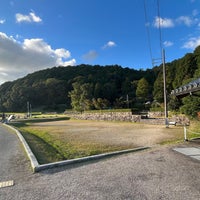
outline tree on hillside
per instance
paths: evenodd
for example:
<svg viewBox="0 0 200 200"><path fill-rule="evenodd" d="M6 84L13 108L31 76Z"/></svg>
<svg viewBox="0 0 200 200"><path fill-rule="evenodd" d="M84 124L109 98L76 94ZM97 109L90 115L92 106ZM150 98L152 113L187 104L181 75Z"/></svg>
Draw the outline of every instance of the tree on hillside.
<svg viewBox="0 0 200 200"><path fill-rule="evenodd" d="M92 88L90 84L88 83L80 84L82 83L76 82L72 84L73 88L73 90L69 92L69 96L71 99L71 105L74 110L81 112L85 110L86 110L90 109L91 104L91 100Z"/></svg>
<svg viewBox="0 0 200 200"><path fill-rule="evenodd" d="M168 103L168 106L169 110L178 111L181 105L181 100L180 100L175 96L170 96Z"/></svg>
<svg viewBox="0 0 200 200"><path fill-rule="evenodd" d="M189 53L182 58L177 61L176 62L175 74L176 74L174 79L173 81L173 85L175 88L180 86L188 82L192 77L193 79L194 72L195 72L197 68L196 61L194 55L195 54Z"/></svg>
<svg viewBox="0 0 200 200"><path fill-rule="evenodd" d="M92 102L95 108L95 109L100 110L104 109L109 107L110 105L109 101L107 99L97 98L98 99L93 99Z"/></svg>
<svg viewBox="0 0 200 200"><path fill-rule="evenodd" d="M195 49L194 54L196 63L197 67L197 68L194 75L195 78L199 78L200 76L200 46L199 46Z"/></svg>
<svg viewBox="0 0 200 200"><path fill-rule="evenodd" d="M163 75L161 71L158 75L158 76L155 82L154 83L153 95L154 99L155 100L160 103L161 103L165 100L162 99L164 99L163 88Z"/></svg>
<svg viewBox="0 0 200 200"><path fill-rule="evenodd" d="M149 90L149 85L146 79L145 78L141 78L138 82L137 88L136 91L136 97L140 98L141 99L146 100L148 98Z"/></svg>
<svg viewBox="0 0 200 200"><path fill-rule="evenodd" d="M182 113L183 113L190 116L195 117L197 117L197 112L199 112L200 111L199 107L200 109L200 98L198 97L193 96L190 96L183 98L183 104L184 104L181 108Z"/></svg>

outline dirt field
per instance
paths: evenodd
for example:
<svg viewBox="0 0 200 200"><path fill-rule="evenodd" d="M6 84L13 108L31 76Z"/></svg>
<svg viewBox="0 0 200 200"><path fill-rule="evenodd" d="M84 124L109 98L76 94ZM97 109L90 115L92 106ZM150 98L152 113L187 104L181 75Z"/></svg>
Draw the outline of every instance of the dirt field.
<svg viewBox="0 0 200 200"><path fill-rule="evenodd" d="M124 122L114 122L92 121L70 120L64 121L48 122L38 123L34 123L34 127L42 131L46 130L55 136L56 135L61 140L67 139L71 141L76 140L85 142L96 143L100 143L108 145L139 146L150 146L162 143L167 141L171 141L179 139L183 139L183 127L177 126L179 127L172 126L171 125L169 129L162 125L155 125L139 124Z"/></svg>

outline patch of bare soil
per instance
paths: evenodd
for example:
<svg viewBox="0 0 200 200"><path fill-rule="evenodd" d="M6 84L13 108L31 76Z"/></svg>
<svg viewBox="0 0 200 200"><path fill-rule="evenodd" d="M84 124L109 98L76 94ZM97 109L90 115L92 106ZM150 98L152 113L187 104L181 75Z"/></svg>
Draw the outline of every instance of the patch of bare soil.
<svg viewBox="0 0 200 200"><path fill-rule="evenodd" d="M87 142L102 143L108 145L146 146L150 146L164 142L169 141L175 140L183 138L183 128L179 126L180 127L171 126L167 128L163 125L154 125L140 124L125 122L115 122L95 121L67 120L65 121L60 121L46 122L34 124L34 126L43 130L46 129L54 134L58 134L60 138L67 138L70 140L77 140Z"/></svg>

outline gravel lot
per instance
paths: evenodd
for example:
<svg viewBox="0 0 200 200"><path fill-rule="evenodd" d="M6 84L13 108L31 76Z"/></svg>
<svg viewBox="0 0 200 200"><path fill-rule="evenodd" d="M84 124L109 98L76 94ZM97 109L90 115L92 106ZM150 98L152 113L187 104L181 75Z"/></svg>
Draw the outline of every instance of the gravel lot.
<svg viewBox="0 0 200 200"><path fill-rule="evenodd" d="M116 122L94 121L69 120L65 121L47 122L41 123L37 123L33 125L41 130L45 130L48 128L49 132L52 132L52 134L57 134L62 139L67 138L71 140L78 140L103 143L106 144L128 145L137 146L149 146L157 144L162 142L179 138L183 139L183 127L170 126L170 128L166 128L165 126L161 125L157 125L139 124L124 122Z"/></svg>

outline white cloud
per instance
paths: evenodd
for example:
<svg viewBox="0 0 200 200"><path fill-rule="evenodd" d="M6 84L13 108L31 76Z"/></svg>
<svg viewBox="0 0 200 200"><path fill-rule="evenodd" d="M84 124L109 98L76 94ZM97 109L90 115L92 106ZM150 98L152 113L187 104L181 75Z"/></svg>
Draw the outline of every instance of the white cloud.
<svg viewBox="0 0 200 200"><path fill-rule="evenodd" d="M82 56L84 60L88 61L92 61L96 59L98 55L98 53L94 50L90 50L90 51Z"/></svg>
<svg viewBox="0 0 200 200"><path fill-rule="evenodd" d="M173 42L169 41L166 41L163 43L165 47L168 47L173 46Z"/></svg>
<svg viewBox="0 0 200 200"><path fill-rule="evenodd" d="M19 23L26 22L30 23L33 22L37 23L42 22L42 19L38 16L36 16L34 12L30 12L29 15L24 15L20 13L18 13L15 15L16 19L16 22Z"/></svg>
<svg viewBox="0 0 200 200"><path fill-rule="evenodd" d="M70 59L71 56L69 51L63 48L59 49L54 49L41 38L31 39L26 39L21 43L13 38L12 36L8 36L4 33L0 32L0 77L1 83L5 81L12 80L23 76L27 74L32 72L50 67L58 66L60 65L64 66L71 65L76 65L76 59Z"/></svg>
<svg viewBox="0 0 200 200"><path fill-rule="evenodd" d="M4 24L6 20L4 19L0 19L0 24Z"/></svg>
<svg viewBox="0 0 200 200"><path fill-rule="evenodd" d="M74 59L68 60L70 61L65 61L63 62L62 58L58 58L56 63L57 63L58 66L72 66L76 65L76 60Z"/></svg>
<svg viewBox="0 0 200 200"><path fill-rule="evenodd" d="M182 24L182 23L187 26L191 26L193 23L193 21L190 17L186 16L180 16L179 19L178 17L176 21L180 24Z"/></svg>
<svg viewBox="0 0 200 200"><path fill-rule="evenodd" d="M30 12L29 14L31 19L32 19L33 22L37 22L37 23L42 21L42 19L38 16L36 16L34 12Z"/></svg>
<svg viewBox="0 0 200 200"><path fill-rule="evenodd" d="M190 49L194 50L196 47L200 45L200 37L190 37L192 38L188 38L190 39L186 42L185 43L182 47L183 48Z"/></svg>
<svg viewBox="0 0 200 200"><path fill-rule="evenodd" d="M55 53L58 57L69 58L71 56L69 51L65 49L61 48L62 49L57 49L56 48Z"/></svg>
<svg viewBox="0 0 200 200"><path fill-rule="evenodd" d="M156 16L153 22L153 26L156 28L159 28L159 26L162 28L171 28L176 26L177 25L184 25L188 27L192 26L193 25L199 24L200 19L194 16L198 15L198 11L197 10L193 10L192 15L193 16L179 16L179 17L175 19L165 18L158 18L160 17Z"/></svg>
<svg viewBox="0 0 200 200"><path fill-rule="evenodd" d="M166 18L159 18L157 15L154 20L153 25L154 27L159 28L159 26L162 28L167 28L174 27L174 23L172 19Z"/></svg>
<svg viewBox="0 0 200 200"><path fill-rule="evenodd" d="M116 46L116 43L112 41L108 41L103 47L103 49L114 47Z"/></svg>

